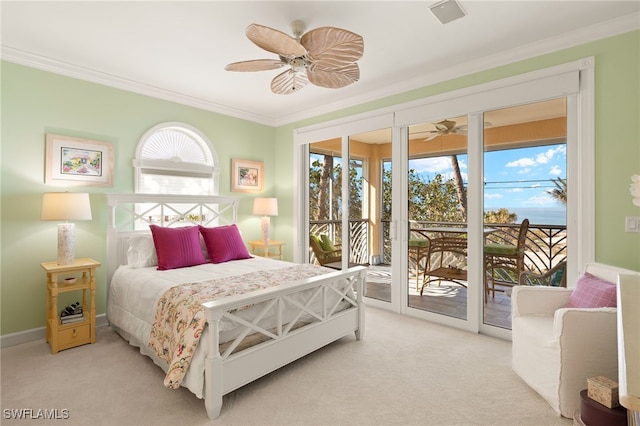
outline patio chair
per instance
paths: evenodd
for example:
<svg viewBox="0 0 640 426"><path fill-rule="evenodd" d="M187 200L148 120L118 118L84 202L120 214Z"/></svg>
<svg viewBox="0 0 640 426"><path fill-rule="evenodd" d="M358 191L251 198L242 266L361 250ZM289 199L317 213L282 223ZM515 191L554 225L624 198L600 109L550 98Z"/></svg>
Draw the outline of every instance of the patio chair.
<svg viewBox="0 0 640 426"><path fill-rule="evenodd" d="M416 288L417 292L420 289L419 284L420 275L422 275L421 267L422 259L428 255L429 251L430 240L426 238L418 238L416 239L410 239L408 245L408 253L409 259L415 262L415 270Z"/></svg>
<svg viewBox="0 0 640 426"><path fill-rule="evenodd" d="M466 288L467 274L467 270L459 267L466 260L468 253L468 241L466 237L456 237L446 236L444 237L432 238L430 241L426 265L423 276L423 281L419 291L421 296L423 295L424 287L429 286L431 282L437 281L439 287L442 281L447 281L452 282Z"/></svg>
<svg viewBox="0 0 640 426"><path fill-rule="evenodd" d="M562 261L547 271L542 274L537 274L531 271L522 271L519 277L519 285L538 286L567 287L566 276L566 268L567 264L566 261Z"/></svg>
<svg viewBox="0 0 640 426"><path fill-rule="evenodd" d="M528 231L529 223L529 219L524 219L521 224L519 231L516 245L510 244L497 244L493 243L484 245L485 291L485 303L490 292L494 298L496 291L505 292L505 288L496 288L496 284L503 286L512 287L518 284L519 275L524 271L524 258L526 235Z"/></svg>
<svg viewBox="0 0 640 426"><path fill-rule="evenodd" d="M340 245L334 245L325 233L319 236L310 235L309 242L310 240L310 246L318 262L322 266L328 266L331 264L340 263L342 259L341 255L342 251Z"/></svg>

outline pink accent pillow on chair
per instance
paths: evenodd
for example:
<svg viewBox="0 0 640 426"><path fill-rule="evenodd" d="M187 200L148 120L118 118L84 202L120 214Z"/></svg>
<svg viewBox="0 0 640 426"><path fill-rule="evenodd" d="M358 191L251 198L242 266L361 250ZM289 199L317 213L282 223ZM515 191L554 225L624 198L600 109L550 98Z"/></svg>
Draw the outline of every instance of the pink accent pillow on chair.
<svg viewBox="0 0 640 426"><path fill-rule="evenodd" d="M199 228L205 242L211 263L221 263L233 260L247 259L251 257L242 239L238 227L234 224L232 225L209 228L201 226Z"/></svg>
<svg viewBox="0 0 640 426"><path fill-rule="evenodd" d="M613 307L617 307L617 296L616 285L612 283L585 272L578 280L574 289L565 307L568 308L590 308Z"/></svg>
<svg viewBox="0 0 640 426"><path fill-rule="evenodd" d="M195 226L175 228L167 228L154 225L149 225L152 233L158 261L158 270L165 270L198 265L206 262L200 243L199 229Z"/></svg>

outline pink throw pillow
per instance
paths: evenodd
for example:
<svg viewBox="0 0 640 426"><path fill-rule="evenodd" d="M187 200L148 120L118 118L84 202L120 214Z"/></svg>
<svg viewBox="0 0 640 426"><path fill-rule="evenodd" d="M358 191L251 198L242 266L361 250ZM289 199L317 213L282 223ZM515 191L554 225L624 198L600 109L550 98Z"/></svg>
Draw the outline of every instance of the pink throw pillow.
<svg viewBox="0 0 640 426"><path fill-rule="evenodd" d="M574 289L565 307L568 308L590 308L613 307L617 307L617 298L616 285L612 283L585 272L578 280Z"/></svg>
<svg viewBox="0 0 640 426"><path fill-rule="evenodd" d="M158 262L158 270L165 270L192 266L202 264L206 262L200 243L199 231L197 226L174 228L167 228L154 225L149 225L153 236Z"/></svg>
<svg viewBox="0 0 640 426"><path fill-rule="evenodd" d="M200 230L205 242L211 263L221 263L233 260L247 259L252 257L247 250L236 225L232 225L209 228L200 226Z"/></svg>

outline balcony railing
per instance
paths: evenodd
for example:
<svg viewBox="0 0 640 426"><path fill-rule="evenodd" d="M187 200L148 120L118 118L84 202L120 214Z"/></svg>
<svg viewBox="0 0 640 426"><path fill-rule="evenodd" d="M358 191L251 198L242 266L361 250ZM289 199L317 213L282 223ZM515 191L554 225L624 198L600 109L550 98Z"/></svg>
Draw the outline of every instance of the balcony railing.
<svg viewBox="0 0 640 426"><path fill-rule="evenodd" d="M537 224L530 224L527 234L525 254L525 267L529 270L540 274L567 259L567 243L566 226ZM350 262L361 263L369 263L370 255L368 248L369 244L368 223L366 219L349 221L350 251L349 256ZM486 242L504 244L516 244L520 224L498 224L488 223L484 225L498 230L486 236ZM335 244L341 244L342 228L342 221L311 221L310 230L314 235L327 234ZM382 263L391 263L391 243L389 231L389 221L382 221L383 243L383 252L380 259ZM463 226L465 223L440 222L423 221L419 222L412 222L412 226L419 228L434 226ZM424 238L419 233L410 232L410 238ZM312 254L311 262L315 261Z"/></svg>

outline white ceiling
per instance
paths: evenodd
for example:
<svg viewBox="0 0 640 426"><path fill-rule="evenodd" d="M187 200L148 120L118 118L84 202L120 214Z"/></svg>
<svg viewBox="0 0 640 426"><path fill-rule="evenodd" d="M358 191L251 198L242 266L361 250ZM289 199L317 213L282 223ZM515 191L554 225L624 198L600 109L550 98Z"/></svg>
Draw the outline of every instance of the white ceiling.
<svg viewBox="0 0 640 426"><path fill-rule="evenodd" d="M458 0L468 15L443 26L427 9L436 1L253 1L163 1L43 2L2 0L1 5L1 25L2 59L194 106L270 125L284 124L529 57L640 28L640 1L490 1ZM276 57L251 43L243 32L250 23L258 23L290 33L290 23L297 19L305 20L308 30L322 26L333 26L350 30L364 36L365 54L359 62L361 77L359 82L341 89L326 89L309 85L294 95L277 95L270 92L270 80L282 70L242 73L224 71L224 66L230 62Z"/></svg>

